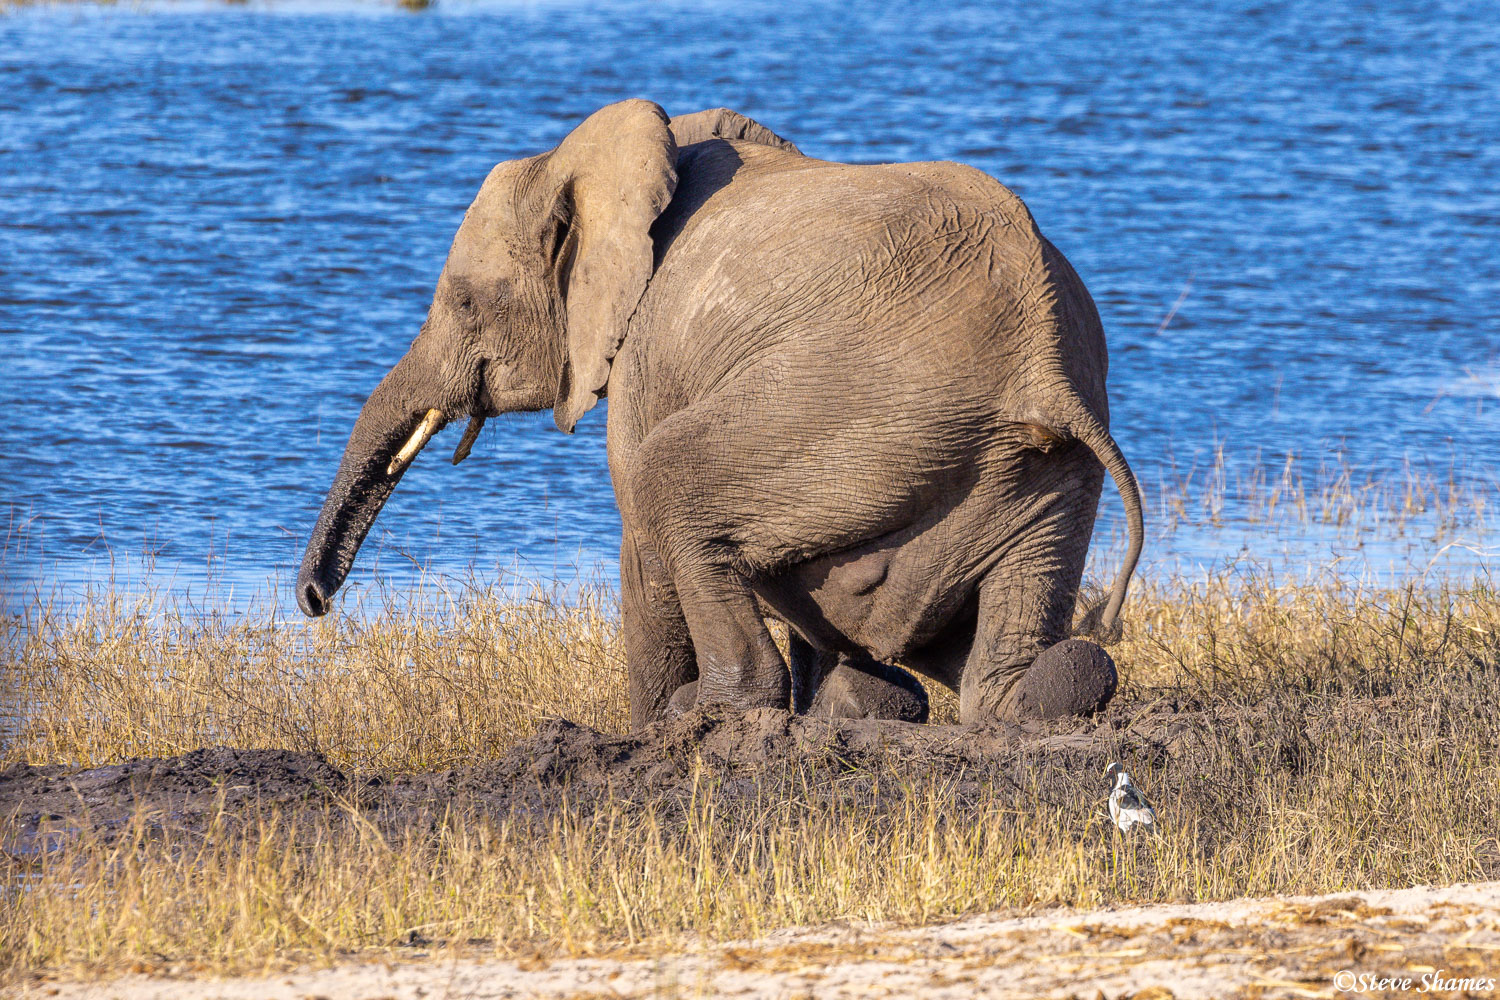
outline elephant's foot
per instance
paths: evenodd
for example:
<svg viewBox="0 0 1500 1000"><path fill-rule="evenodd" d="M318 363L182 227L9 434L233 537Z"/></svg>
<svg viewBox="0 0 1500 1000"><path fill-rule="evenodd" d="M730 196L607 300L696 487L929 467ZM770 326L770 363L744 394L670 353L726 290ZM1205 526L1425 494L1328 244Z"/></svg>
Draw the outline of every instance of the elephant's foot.
<svg viewBox="0 0 1500 1000"><path fill-rule="evenodd" d="M929 712L928 696L921 683L908 672L864 656L856 659L847 655L840 655L836 666L820 683L807 711L809 715L832 718L881 719L926 723Z"/></svg>
<svg viewBox="0 0 1500 1000"><path fill-rule="evenodd" d="M677 688L669 700L665 714L666 718L671 719L676 718L686 713L695 707L697 700L698 682L694 680L686 683Z"/></svg>
<svg viewBox="0 0 1500 1000"><path fill-rule="evenodd" d="M928 696L921 683L908 672L865 657L856 667L848 656L841 656L837 665L821 682L805 714L827 718L882 719L919 723L927 723L929 712ZM669 700L666 712L666 718L676 718L692 710L697 705L699 685L696 680L678 687Z"/></svg>
<svg viewBox="0 0 1500 1000"><path fill-rule="evenodd" d="M669 699L663 717L667 719L675 719L689 712L698 705L699 687L699 682L695 680L686 683L677 688ZM747 711L759 706L739 706ZM787 707L783 704L775 707L783 708ZM724 701L719 704L732 704Z"/></svg>
<svg viewBox="0 0 1500 1000"><path fill-rule="evenodd" d="M1000 706L1000 716L1006 720L1052 719L1091 714L1105 708L1117 689L1117 673L1113 660L1100 646L1085 640L1069 639L1057 643L1043 651L1007 692Z"/></svg>

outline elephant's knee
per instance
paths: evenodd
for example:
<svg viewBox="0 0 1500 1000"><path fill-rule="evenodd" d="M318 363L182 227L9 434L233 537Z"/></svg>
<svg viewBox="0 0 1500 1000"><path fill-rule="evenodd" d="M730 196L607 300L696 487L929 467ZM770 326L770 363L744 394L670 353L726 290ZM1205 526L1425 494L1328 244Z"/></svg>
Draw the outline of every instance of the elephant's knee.
<svg viewBox="0 0 1500 1000"><path fill-rule="evenodd" d="M1077 639L1068 639L1047 647L1010 686L997 706L999 717L1008 721L1023 721L1029 719L1051 719L1086 715L1102 710L1112 698L1117 688L1118 680L1115 664L1107 652L1095 643Z"/></svg>

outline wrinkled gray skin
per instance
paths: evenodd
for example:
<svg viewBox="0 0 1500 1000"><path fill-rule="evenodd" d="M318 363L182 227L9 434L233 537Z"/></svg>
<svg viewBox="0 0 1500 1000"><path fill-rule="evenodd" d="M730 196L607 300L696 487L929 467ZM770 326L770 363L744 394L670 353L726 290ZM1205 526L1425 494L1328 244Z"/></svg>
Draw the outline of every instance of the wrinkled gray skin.
<svg viewBox="0 0 1500 1000"><path fill-rule="evenodd" d="M1130 550L1093 632L1111 634L1142 542L1141 504L1135 480L1107 430L1106 349L1099 317L1081 281L1013 193L980 171L950 162L851 166L812 159L761 126L724 109L669 119L655 103L633 100L600 109L550 152L494 167L460 225L421 333L363 406L307 549L296 586L305 613L325 614L374 518L406 470L387 465L431 408L445 421L551 408L564 432L608 392L608 456L622 521L622 608L632 720L638 725L699 703L786 707L835 715L925 719L926 693L895 661L958 691L964 723L1093 712L1114 694L1115 668L1104 650L1081 639L1066 643L1106 467L1115 479L1129 516ZM772 640L766 617L786 622L792 634L790 666Z"/></svg>

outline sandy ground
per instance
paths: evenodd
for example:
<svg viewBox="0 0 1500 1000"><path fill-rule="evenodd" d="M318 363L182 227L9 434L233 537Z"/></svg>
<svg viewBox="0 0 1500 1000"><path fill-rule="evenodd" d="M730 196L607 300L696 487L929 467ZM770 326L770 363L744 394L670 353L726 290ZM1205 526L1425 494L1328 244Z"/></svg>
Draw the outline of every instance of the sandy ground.
<svg viewBox="0 0 1500 1000"><path fill-rule="evenodd" d="M1325 897L1290 897L1088 911L1056 910L1024 918L988 916L915 929L847 925L779 932L765 938L650 958L495 961L441 959L394 964L366 962L297 973L223 980L180 980L132 976L106 982L34 982L19 996L132 1000L348 1000L466 998L736 997L759 998L929 997L934 998L1182 998L1388 996L1496 996L1500 977L1500 881L1438 889L1426 887ZM1385 988L1342 990L1346 977L1392 978ZM1452 981L1465 978L1491 981L1465 987Z"/></svg>

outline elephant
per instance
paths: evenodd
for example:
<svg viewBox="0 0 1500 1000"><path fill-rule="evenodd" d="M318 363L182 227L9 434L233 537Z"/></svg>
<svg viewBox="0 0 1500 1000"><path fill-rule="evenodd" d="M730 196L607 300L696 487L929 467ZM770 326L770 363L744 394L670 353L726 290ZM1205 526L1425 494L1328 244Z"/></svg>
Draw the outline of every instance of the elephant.
<svg viewBox="0 0 1500 1000"><path fill-rule="evenodd" d="M949 162L852 165L814 159L764 126L724 108L670 118L658 104L634 98L595 111L550 151L493 167L461 220L421 331L362 406L306 549L295 587L306 615L325 614L376 516L419 452L446 423L469 419L452 461L466 457L486 417L549 408L564 433L607 396L607 462L621 517L620 608L631 723L638 727L702 704L924 721L929 702L913 671L956 692L962 724L981 725L1093 713L1108 703L1118 683L1114 663L1098 644L1069 636L1105 473L1112 475L1127 514L1129 546L1109 594L1085 618L1084 631L1110 644L1145 537L1139 486L1108 428L1107 351L1099 314L1081 280L1013 192L976 168ZM775 643L767 619L786 624L789 653Z"/></svg>

